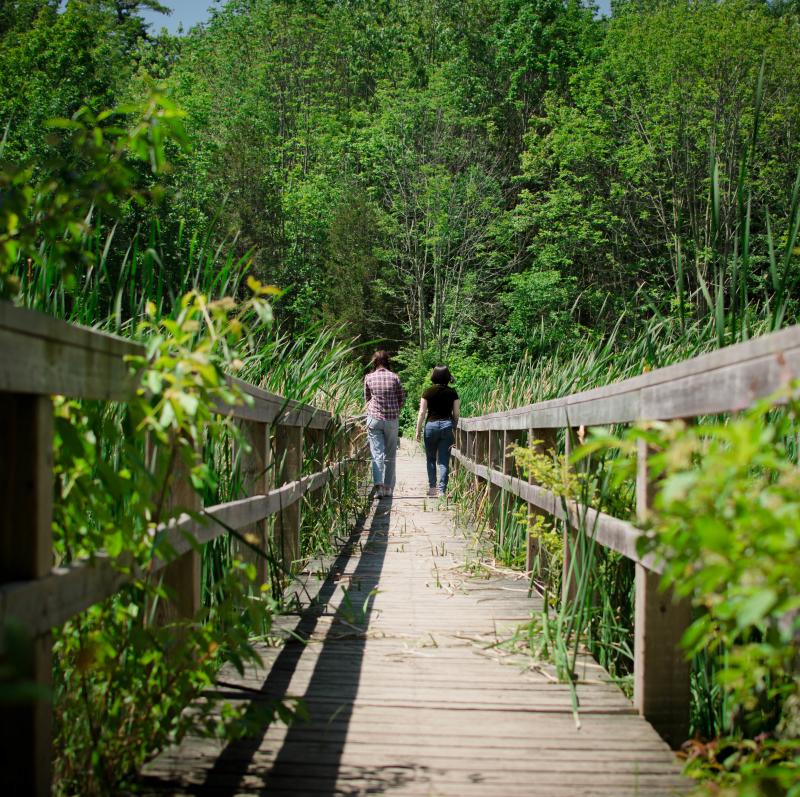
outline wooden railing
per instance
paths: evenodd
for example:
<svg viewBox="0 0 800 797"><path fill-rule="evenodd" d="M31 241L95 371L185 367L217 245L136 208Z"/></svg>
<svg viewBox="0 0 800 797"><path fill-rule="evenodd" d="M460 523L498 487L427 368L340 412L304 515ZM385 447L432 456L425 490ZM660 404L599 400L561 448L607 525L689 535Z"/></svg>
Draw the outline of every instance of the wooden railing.
<svg viewBox="0 0 800 797"><path fill-rule="evenodd" d="M747 408L756 400L769 395L800 375L800 327L794 327L753 340L732 346L614 384L552 400L460 421L453 455L459 465L474 474L479 485L488 489L490 513L498 521L501 491L506 491L528 503L531 511L567 520L564 543L564 588L570 595L576 586L568 577L578 569L569 556L582 550L565 536L578 534L581 526L589 530L596 543L618 552L635 562L634 705L673 746L687 739L689 714L689 667L678 644L691 619L691 606L659 590L659 564L650 556L640 557L635 544L641 533L631 522L561 500L549 490L516 476L509 446L537 440L541 450L556 451L558 430L563 430L564 446L567 456L580 428L641 421L683 419L734 412ZM653 490L645 446L638 451L636 490L637 517L646 518ZM527 563L530 571L534 550L533 541L529 539Z"/></svg>
<svg viewBox="0 0 800 797"><path fill-rule="evenodd" d="M41 314L0 303L0 548L0 630L10 622L21 623L34 639L34 651L28 675L45 688L51 683L51 629L112 594L136 575L101 553L89 560L54 567L51 525L54 488L52 452L53 438L53 395L124 402L132 397L137 381L124 357L143 353L142 347L128 340L55 320ZM252 398L252 403L217 408L240 421L252 449L241 462L246 498L210 507L201 508L185 480L176 482L171 505L195 508L200 516L185 514L160 529L178 556L169 562L155 560L148 572L164 571L164 580L176 596L170 612L191 618L200 607L200 557L188 537L201 544L234 530L257 534L262 550L267 549L265 520L274 515L273 546L288 571L300 555L301 498L322 488L357 460L361 433L356 425L338 421L325 411L278 396L236 379L240 388ZM2 708L2 777L4 785L17 785L16 793L49 794L51 777L51 706L45 699ZM316 470L307 476L302 473L305 445ZM260 579L266 579L266 562L255 557ZM324 450L333 450L337 461L323 462Z"/></svg>

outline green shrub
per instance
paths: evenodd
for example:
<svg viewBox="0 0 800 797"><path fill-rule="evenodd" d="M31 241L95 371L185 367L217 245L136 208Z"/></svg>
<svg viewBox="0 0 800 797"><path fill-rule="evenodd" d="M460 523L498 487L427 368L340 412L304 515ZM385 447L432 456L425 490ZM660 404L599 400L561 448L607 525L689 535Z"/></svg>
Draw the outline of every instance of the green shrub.
<svg viewBox="0 0 800 797"><path fill-rule="evenodd" d="M692 601L695 618L682 639L688 657L706 657L711 663L716 694L703 698L721 700L719 738L710 746L699 742L689 746L690 771L707 776L712 772L724 782L741 786L741 794L795 794L800 762L796 745L800 698L800 541L800 472L797 467L798 404L787 389L780 397L760 402L748 411L727 420L689 425L683 422L653 423L630 430L618 438L596 435L576 457L609 447L622 453L616 464L618 478L630 479L635 465L637 441L643 439L653 452L648 461L659 486L651 516L639 544L641 553L654 553L664 564L663 586Z"/></svg>

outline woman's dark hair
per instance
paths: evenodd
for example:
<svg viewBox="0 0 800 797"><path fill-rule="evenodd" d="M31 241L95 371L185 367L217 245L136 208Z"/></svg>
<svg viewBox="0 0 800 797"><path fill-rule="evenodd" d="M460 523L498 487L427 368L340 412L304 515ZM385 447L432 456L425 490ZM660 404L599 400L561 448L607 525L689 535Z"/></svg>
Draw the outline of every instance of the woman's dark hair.
<svg viewBox="0 0 800 797"><path fill-rule="evenodd" d="M390 370L390 354L385 350L378 350L373 355L371 361L371 365L375 368L383 367Z"/></svg>
<svg viewBox="0 0 800 797"><path fill-rule="evenodd" d="M432 383L445 386L454 380L447 366L435 366L431 376Z"/></svg>

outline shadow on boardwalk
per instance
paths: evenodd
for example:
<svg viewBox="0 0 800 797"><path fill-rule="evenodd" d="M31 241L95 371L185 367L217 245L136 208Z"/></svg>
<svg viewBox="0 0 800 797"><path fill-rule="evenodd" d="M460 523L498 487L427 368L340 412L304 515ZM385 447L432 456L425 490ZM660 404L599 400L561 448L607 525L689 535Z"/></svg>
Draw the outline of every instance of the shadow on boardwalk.
<svg viewBox="0 0 800 797"><path fill-rule="evenodd" d="M379 501L373 513L360 518L346 543L330 568L318 594L293 630L294 638L287 642L273 662L269 672L248 712L249 718L261 716L260 702L287 698L290 685L305 652L315 657L314 668L303 699L310 713L310 721L298 720L288 728L282 745L271 765L258 766L257 756L271 725L265 723L258 733L228 743L207 771L203 782L189 787L184 783L172 785L183 793L229 795L238 794L247 775L257 777L265 794L286 789L302 792L297 779L308 766L314 767L314 794L343 793L337 782L353 706L359 687L368 626L386 554L390 523L392 498L384 498ZM342 602L321 644L310 650L306 643L316 631L345 573L349 575L351 600ZM373 781L378 791L401 784L407 779L403 771L390 772L383 768L370 773L359 771L355 776L361 781ZM319 755L309 760L307 751L309 734L316 731L325 737ZM360 545L360 555L354 570L347 569ZM160 778L157 782L159 792L170 785ZM148 778L144 782L145 789L157 785ZM241 699L242 692L223 696ZM347 667L342 669L342 657L346 657Z"/></svg>
<svg viewBox="0 0 800 797"><path fill-rule="evenodd" d="M575 727L570 688L531 664L526 656L502 652L495 644L543 609L541 598L529 595L517 578L498 573L468 576L462 567L469 555L468 542L444 506L427 500L424 462L418 451L406 445L398 459L398 486L394 501L380 501L357 526L320 587L316 602L303 612L294 630L301 640L265 650L265 669L231 677L231 698L250 700L255 736L230 743L190 736L146 766L145 793L181 795L355 795L388 794L422 797L671 797L689 790L671 751L596 664L580 686L581 728ZM311 721L257 725L268 701L286 696L305 698Z"/></svg>

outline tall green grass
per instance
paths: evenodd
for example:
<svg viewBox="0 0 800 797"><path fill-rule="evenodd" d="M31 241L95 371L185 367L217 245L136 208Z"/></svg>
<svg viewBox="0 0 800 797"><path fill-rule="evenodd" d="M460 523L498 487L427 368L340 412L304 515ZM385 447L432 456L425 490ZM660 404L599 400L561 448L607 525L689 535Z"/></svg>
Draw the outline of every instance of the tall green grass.
<svg viewBox="0 0 800 797"><path fill-rule="evenodd" d="M59 265L46 249L41 252L40 263L20 263L18 303L58 318L126 336L134 336L137 321L144 316L148 304L155 305L157 316L169 317L175 312L182 295L195 289L212 299L242 295L250 267L250 255L235 255L236 239L214 240L213 228L201 234L189 234L183 224L167 231L156 218L133 232L129 240L123 242L119 225L107 226L98 218L80 243L93 266L76 276L77 285L66 287ZM361 399L361 377L355 344L338 330L317 326L291 336L272 324L257 331L250 352L237 376L287 399L315 405L339 417L358 413ZM303 552L310 556L316 551L329 551L340 524L348 521L359 499L353 478L345 478L329 508L319 501L305 503ZM228 440L206 440L204 457L214 464L216 488L201 496L206 506L233 500L243 496L240 462L242 453ZM240 543L227 534L204 547L202 566L202 591L206 605L217 601L216 589L222 574L228 569ZM272 594L279 599L286 574L271 550L256 554L267 557ZM320 455L325 462L336 459L337 429Z"/></svg>
<svg viewBox="0 0 800 797"><path fill-rule="evenodd" d="M552 520L545 529L550 544L543 544L533 563L530 585L545 597L546 613L533 618L530 625L521 629L514 642L524 641L532 656L552 659L563 674L572 673L579 651L590 653L626 690L630 690L633 661L634 567L628 559L594 544L593 529L584 517L568 537L571 546L581 546L578 569L571 574L579 588L573 601L562 601L560 555L564 528L560 521ZM679 321L657 319L624 347L613 340L563 359L522 363L499 384L482 391L475 385L472 393L461 385L467 415L517 406L560 396L641 373L643 361L665 366L717 347L716 323L696 324L681 330ZM453 496L471 522L484 553L506 567L523 567L528 534L524 508L510 496L504 496L496 528L492 528L486 491L475 491L473 476L462 473L453 478ZM724 667L724 652L697 657L692 663L691 685L692 689L691 732L712 739L730 726L730 712L715 675ZM634 516L635 494L633 483L616 484L609 478L610 456L592 456L583 463L590 476L581 500L617 517L628 518ZM772 328L772 317L765 317L750 329L766 332ZM563 434L559 442L559 452L564 453Z"/></svg>
<svg viewBox="0 0 800 797"><path fill-rule="evenodd" d="M465 416L482 414L525 405L563 396L626 379L657 368L665 367L716 349L719 345L717 321L711 317L682 322L679 318L656 315L631 331L621 317L608 337L594 345L564 353L557 351L548 358L524 356L510 369L499 373L491 386L483 380L461 380L458 387ZM772 319L761 310L748 326L749 336L757 336L772 331ZM756 316L757 305L751 302L751 309ZM742 338L726 339L732 343Z"/></svg>
<svg viewBox="0 0 800 797"><path fill-rule="evenodd" d="M249 267L250 254L235 255L236 239L215 241L213 229L201 234L188 234L182 222L175 230L165 231L157 218L134 231L127 240L122 240L118 222L109 227L98 218L81 242L81 247L92 256L86 259L93 264L85 273L76 274L77 283L73 288L65 285L59 264L46 249L41 254L41 264L19 264L20 292L17 300L23 305L72 322L125 334L132 321L143 316L146 303L153 302L159 315L169 315L181 296L194 289L213 297L236 296Z"/></svg>
<svg viewBox="0 0 800 797"><path fill-rule="evenodd" d="M267 521L264 547L233 530L202 547L203 610L190 624L192 632L186 636L156 624L143 635L136 619L149 617L148 595L127 587L62 628L54 660L59 790L80 789L116 793L116 778L127 779L152 747L163 744L172 727L182 734L184 708L226 659L238 665L259 659L252 643L270 630L272 614L283 609L283 589L295 568L285 566L274 550L274 519ZM96 186L77 182L84 204L76 203L71 215L61 207L52 211L45 231L31 201L25 241L30 259L12 255L3 261L4 288L22 305L71 322L130 337L137 337L140 320L148 316L151 331L161 327L157 321L178 316L182 296L193 291L213 300L227 296L244 300L251 257L237 253L236 239L216 240L213 228L198 234L151 219L131 232L124 202L130 197L129 184L119 185L121 221L108 223L92 206ZM248 321L249 336L238 351L238 359L226 358L238 376L292 400L315 404L340 417L358 413L361 401L361 377L351 341L339 331L315 327L290 337L272 323L253 327ZM163 482L115 492L96 485L118 484L110 477L124 469L122 462L146 462L144 432L129 440L131 410L127 404L80 402L72 407L99 457L84 476L93 487L88 511L81 504L63 525L88 526L95 532L83 553L111 545L111 529L124 517L146 524L136 496L162 489ZM305 557L332 552L363 505L362 470L355 468L302 501L301 553ZM202 503L207 506L243 497L243 445L234 425L190 432L193 443L202 447ZM85 634L107 639L124 654L122 668L93 665L89 676L93 691L74 689L75 661L80 659ZM342 428L335 422L321 450L306 451L305 474L343 457ZM126 704L123 734L112 731L99 744L94 715L105 725L113 724L103 702L113 693ZM176 645L209 647L165 669L152 664L161 660L173 637ZM140 677L150 686L163 676L158 718L134 685ZM251 565L255 557L266 559L266 588L250 579ZM19 195L47 198L48 185L31 185ZM158 587L150 606L169 595ZM109 161L107 152L95 154L103 168ZM183 362L172 375L192 369ZM102 782L96 787L88 785L96 775ZM73 556L66 545L58 555ZM226 732L227 720L214 732ZM63 497L58 507L72 507ZM261 305L259 319L269 315ZM273 456L272 470L281 467ZM268 472L269 484L278 481Z"/></svg>
<svg viewBox="0 0 800 797"><path fill-rule="evenodd" d="M754 91L754 119L748 143L742 153L737 182L734 189L736 219L733 246L723 241L723 195L718 162L713 146L710 155L708 210L712 247L704 260L693 263L695 289L690 292L681 242L675 241L676 279L673 288L673 312L666 316L642 294L641 303L650 314L649 319L635 323L632 319L641 317L641 312L631 313L631 320L621 316L605 340L565 354L557 351L551 358L523 357L509 372L499 372L492 387L481 380L465 381L458 385L464 414L479 414L550 399L631 377L645 371L670 365L720 347L773 331L796 321L798 310L800 209L800 165L787 202L788 214L782 221L779 238L774 231L774 222L767 209L761 223L762 232L756 240L753 235L752 200L754 188L750 175L756 160L764 86L764 67L763 63ZM762 248L754 252L754 243Z"/></svg>

